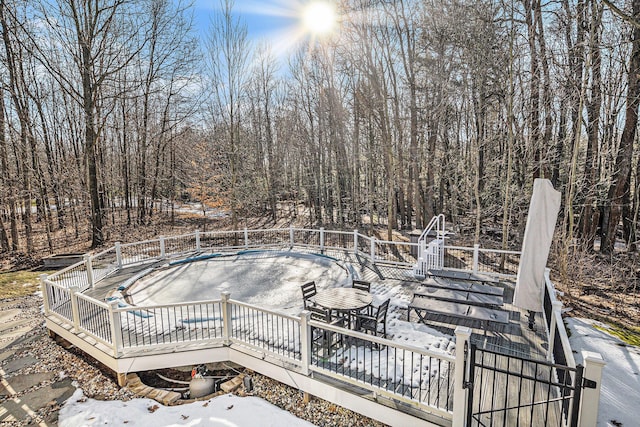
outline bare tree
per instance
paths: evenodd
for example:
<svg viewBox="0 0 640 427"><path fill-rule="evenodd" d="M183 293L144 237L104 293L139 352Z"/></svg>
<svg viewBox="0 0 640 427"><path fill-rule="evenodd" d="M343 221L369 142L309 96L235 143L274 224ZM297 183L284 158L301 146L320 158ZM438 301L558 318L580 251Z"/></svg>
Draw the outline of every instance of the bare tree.
<svg viewBox="0 0 640 427"><path fill-rule="evenodd" d="M238 227L238 215L242 205L239 176L241 172L243 151L241 130L242 116L242 102L246 94L246 68L250 50L247 34L247 25L233 15L234 0L221 0L220 9L211 24L211 29L207 42L208 54L208 69L211 77L212 103L211 117L214 123L221 118L223 130L226 135L225 142L227 146L226 154L229 168L229 183L227 189L231 211L232 223L234 229Z"/></svg>
<svg viewBox="0 0 640 427"><path fill-rule="evenodd" d="M275 131L276 99L278 87L278 82L275 75L278 69L277 62L269 46L263 43L258 49L251 79L254 87L251 105L254 122L253 126L256 143L256 150L259 154L260 176L255 178L257 182L264 181L265 190L263 193L267 199L272 221L277 221L277 194L280 186L282 167L278 154Z"/></svg>
<svg viewBox="0 0 640 427"><path fill-rule="evenodd" d="M87 169L87 183L90 199L92 235L92 247L100 246L104 239L103 229L104 207L101 199L97 156L101 125L108 110L101 109L101 101L106 94L103 89L112 83L112 79L119 71L128 66L144 46L146 39L139 33L144 26L139 22L140 16L132 3L126 0L94 0L90 1L70 0L62 0L55 4L43 2L40 8L43 20L47 25L48 33L53 42L39 49L39 57L41 62L70 96L82 106L84 126L84 146ZM66 62L56 60L61 54L70 61Z"/></svg>
<svg viewBox="0 0 640 427"><path fill-rule="evenodd" d="M607 253L613 253L619 223L622 218L623 207L629 201L632 158L638 117L638 109L640 105L640 26L633 26L632 47L629 59L628 81L626 101L626 113L623 131L617 153L613 179L608 192L608 205L604 210L603 229L601 251ZM640 23L640 0L632 0L632 20Z"/></svg>

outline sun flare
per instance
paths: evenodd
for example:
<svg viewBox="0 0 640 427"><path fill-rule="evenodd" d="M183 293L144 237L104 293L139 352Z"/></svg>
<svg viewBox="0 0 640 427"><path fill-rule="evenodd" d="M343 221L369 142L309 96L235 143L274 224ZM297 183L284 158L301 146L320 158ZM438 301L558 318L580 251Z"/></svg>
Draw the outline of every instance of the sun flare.
<svg viewBox="0 0 640 427"><path fill-rule="evenodd" d="M306 30L315 35L322 35L330 33L334 28L336 24L336 13L333 5L325 1L315 1L310 3L304 8L302 18L303 24Z"/></svg>

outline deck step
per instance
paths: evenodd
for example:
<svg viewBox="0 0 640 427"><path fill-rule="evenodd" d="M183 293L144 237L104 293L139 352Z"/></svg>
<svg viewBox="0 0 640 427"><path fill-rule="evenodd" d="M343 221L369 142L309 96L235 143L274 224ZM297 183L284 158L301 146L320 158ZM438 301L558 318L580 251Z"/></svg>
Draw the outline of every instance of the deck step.
<svg viewBox="0 0 640 427"><path fill-rule="evenodd" d="M451 302L441 301L419 297L415 297L408 306L409 311L414 310L422 322L426 322L424 318L426 314L438 314L472 320L503 323L505 324L509 323L509 313L505 311L470 305Z"/></svg>
<svg viewBox="0 0 640 427"><path fill-rule="evenodd" d="M244 374L240 374L232 379L220 385L220 389L225 392L230 393L238 389L242 383L243 382Z"/></svg>

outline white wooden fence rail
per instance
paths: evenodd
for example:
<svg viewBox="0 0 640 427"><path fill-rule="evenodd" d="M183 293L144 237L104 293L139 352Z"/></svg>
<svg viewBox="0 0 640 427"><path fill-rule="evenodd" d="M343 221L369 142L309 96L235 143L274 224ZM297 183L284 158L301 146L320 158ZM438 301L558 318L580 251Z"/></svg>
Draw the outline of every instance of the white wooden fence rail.
<svg viewBox="0 0 640 427"><path fill-rule="evenodd" d="M454 380L463 369L463 358L430 352L391 341L311 321L308 313L303 312L300 317L286 315L230 299L227 293L218 300L169 304L139 307L127 306L118 301L102 302L81 293L110 275L129 265L155 262L170 257L207 251L227 251L278 247L312 249L323 253L327 250L343 250L369 263L411 267L415 266L422 243L386 241L354 232L289 227L276 229L201 232L116 245L48 276L41 276L45 314L70 327L74 333L84 335L109 348L113 357L125 357L141 350L158 351L172 351L177 343L195 343L242 346L289 364L305 375L315 371L412 404L458 423L454 416L453 395L465 396ZM474 248L444 246L444 268L515 278L520 252L482 249L477 244ZM344 345L341 354L349 356L354 365L338 359L327 360L314 353L313 337L326 333L339 334L346 343L360 343L352 351L352 344ZM548 326L551 358L557 333L565 351L570 349L552 284L547 273L546 280L553 307ZM427 365L431 370L429 378L414 375L416 362L422 370ZM457 347L461 349L468 336L462 332L458 337ZM407 372L409 376L390 373L390 366ZM572 354L565 354L569 363L575 365ZM358 372L358 365L367 363L369 367ZM377 349L384 349L386 357ZM374 372L373 365L382 372Z"/></svg>

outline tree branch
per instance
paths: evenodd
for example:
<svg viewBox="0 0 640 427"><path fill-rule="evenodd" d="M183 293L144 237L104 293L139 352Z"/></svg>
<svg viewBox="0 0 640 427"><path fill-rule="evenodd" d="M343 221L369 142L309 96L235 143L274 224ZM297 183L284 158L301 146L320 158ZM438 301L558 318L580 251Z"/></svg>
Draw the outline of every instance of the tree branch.
<svg viewBox="0 0 640 427"><path fill-rule="evenodd" d="M634 27L640 29L640 22L635 19L634 17L627 14L608 0L602 0L605 5L616 15L617 15L624 21L630 24Z"/></svg>

